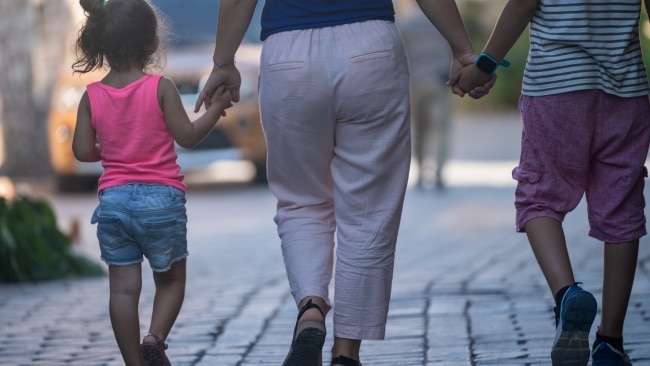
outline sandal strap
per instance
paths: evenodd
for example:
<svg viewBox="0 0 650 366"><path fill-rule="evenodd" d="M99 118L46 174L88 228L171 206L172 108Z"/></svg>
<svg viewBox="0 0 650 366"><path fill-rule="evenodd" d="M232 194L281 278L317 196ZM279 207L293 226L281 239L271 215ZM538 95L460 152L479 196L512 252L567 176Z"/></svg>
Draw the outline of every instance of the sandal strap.
<svg viewBox="0 0 650 366"><path fill-rule="evenodd" d="M152 333L148 333L147 336L150 336L154 338L158 344L164 348L165 350L168 349L168 344L162 341L157 335ZM145 337L146 339L146 336Z"/></svg>
<svg viewBox="0 0 650 366"><path fill-rule="evenodd" d="M296 334L296 332L298 328L298 323L300 319L305 312L310 309L315 308L320 312L324 319L325 315L319 305L313 303L311 298L309 299L307 303L301 308L298 314L295 327L294 328L294 337Z"/></svg>
<svg viewBox="0 0 650 366"><path fill-rule="evenodd" d="M306 311L310 309L315 308L320 312L323 317L325 317L325 315L320 306L312 302L312 299L309 299L307 303L301 308L297 317L298 321Z"/></svg>
<svg viewBox="0 0 650 366"><path fill-rule="evenodd" d="M339 355L339 356L332 359L331 364L331 365L335 365L354 366L361 366L361 364L355 360L347 357L345 356Z"/></svg>

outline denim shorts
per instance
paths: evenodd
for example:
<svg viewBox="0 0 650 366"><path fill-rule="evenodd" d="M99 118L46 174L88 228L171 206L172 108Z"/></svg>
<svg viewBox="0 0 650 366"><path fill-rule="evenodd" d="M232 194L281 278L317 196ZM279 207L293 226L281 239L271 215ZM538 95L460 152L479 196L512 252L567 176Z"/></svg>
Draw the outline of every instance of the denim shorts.
<svg viewBox="0 0 650 366"><path fill-rule="evenodd" d="M99 242L102 260L109 265L127 265L143 262L143 256L147 257L153 271L162 272L169 270L172 264L187 257L187 220L185 204L186 200L184 193L176 188L162 185L136 184L127 184L119 186L107 188L99 192L99 204L92 216L91 223L97 223L97 237Z"/></svg>
<svg viewBox="0 0 650 366"><path fill-rule="evenodd" d="M523 119L522 149L519 166L513 171L513 176L518 182L516 190L517 230L523 232L526 222L533 218L543 216L562 221L567 213L573 210L584 196L586 200L591 236L604 242L617 243L635 240L646 234L644 186L647 173L645 166L650 140L650 106L647 96L627 98L610 95L598 90L586 90L575 92L538 97L522 96L519 103Z"/></svg>

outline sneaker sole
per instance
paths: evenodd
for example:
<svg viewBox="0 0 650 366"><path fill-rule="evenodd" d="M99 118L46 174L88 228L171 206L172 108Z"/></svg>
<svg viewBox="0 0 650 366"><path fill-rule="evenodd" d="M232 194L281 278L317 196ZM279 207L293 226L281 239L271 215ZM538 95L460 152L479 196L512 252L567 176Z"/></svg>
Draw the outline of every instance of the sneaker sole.
<svg viewBox="0 0 650 366"><path fill-rule="evenodd" d="M589 292L582 292L574 295L569 299L566 305L566 310L564 314L564 323L562 329L556 336L551 353L552 366L586 366L590 358L589 333L597 311L597 304L595 298Z"/></svg>
<svg viewBox="0 0 650 366"><path fill-rule="evenodd" d="M322 355L322 348L324 344L326 335L325 331L317 327L310 327L308 326L298 333L284 362L282 366L318 366Z"/></svg>

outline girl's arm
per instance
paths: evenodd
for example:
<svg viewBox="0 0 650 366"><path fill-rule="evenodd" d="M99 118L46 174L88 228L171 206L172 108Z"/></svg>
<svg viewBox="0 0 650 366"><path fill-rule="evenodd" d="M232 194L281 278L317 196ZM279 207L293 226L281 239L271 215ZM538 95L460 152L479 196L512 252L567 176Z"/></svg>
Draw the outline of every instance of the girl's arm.
<svg viewBox="0 0 650 366"><path fill-rule="evenodd" d="M96 139L96 132L91 123L91 115L89 99L87 93L84 93L78 107L76 125L73 138L72 147L73 153L76 159L82 162L95 162L101 160L100 149Z"/></svg>
<svg viewBox="0 0 650 366"><path fill-rule="evenodd" d="M220 87L213 93L210 106L205 113L194 121L190 121L188 116L182 103L180 95L175 85L170 79L163 77L160 81L158 89L159 102L162 109L167 126L175 140L179 145L185 148L192 148L207 136L219 119L221 115L225 115L225 109L230 108L232 98L230 92Z"/></svg>

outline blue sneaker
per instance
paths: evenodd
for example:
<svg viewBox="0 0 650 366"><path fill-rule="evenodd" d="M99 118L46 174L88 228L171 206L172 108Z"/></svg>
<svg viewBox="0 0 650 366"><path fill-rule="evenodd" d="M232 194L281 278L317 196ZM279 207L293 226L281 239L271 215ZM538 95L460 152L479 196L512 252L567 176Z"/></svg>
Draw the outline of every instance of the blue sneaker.
<svg viewBox="0 0 650 366"><path fill-rule="evenodd" d="M559 309L556 309L556 336L552 348L551 357L553 366L586 366L590 358L589 333L597 311L597 302L592 294L584 290L575 283L567 290L562 299Z"/></svg>
<svg viewBox="0 0 650 366"><path fill-rule="evenodd" d="M627 354L620 351L609 344L605 342L601 342L593 349L592 356L592 366L633 366Z"/></svg>

